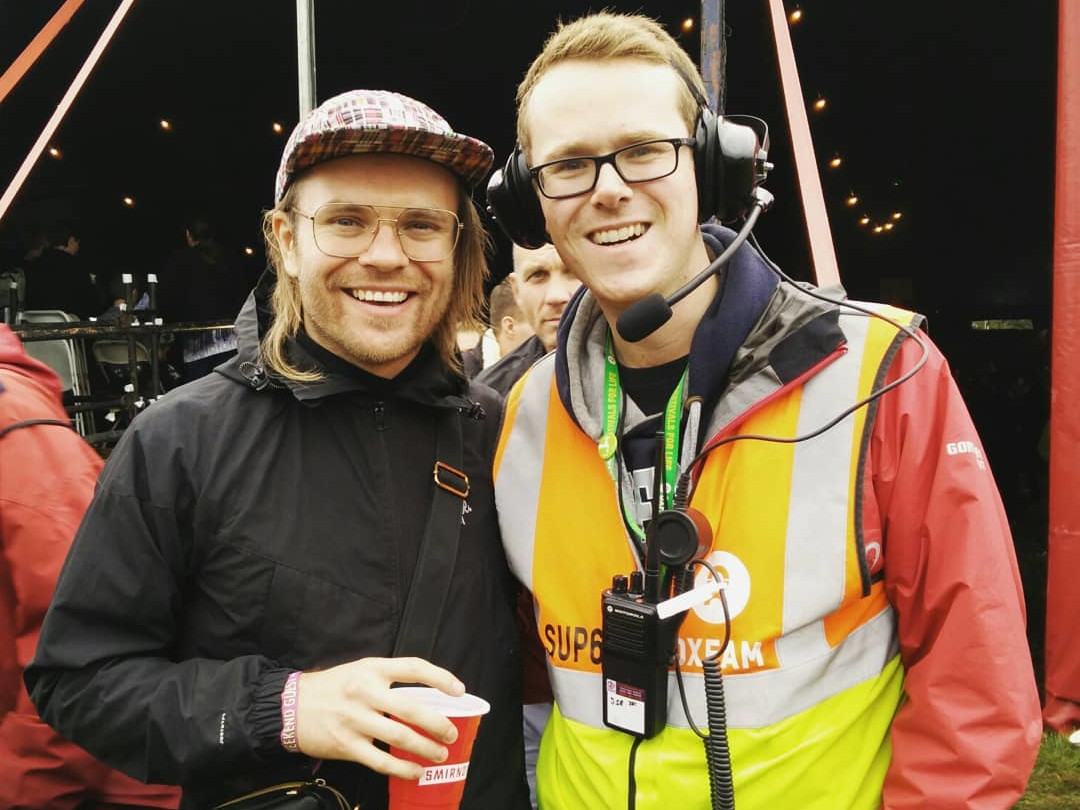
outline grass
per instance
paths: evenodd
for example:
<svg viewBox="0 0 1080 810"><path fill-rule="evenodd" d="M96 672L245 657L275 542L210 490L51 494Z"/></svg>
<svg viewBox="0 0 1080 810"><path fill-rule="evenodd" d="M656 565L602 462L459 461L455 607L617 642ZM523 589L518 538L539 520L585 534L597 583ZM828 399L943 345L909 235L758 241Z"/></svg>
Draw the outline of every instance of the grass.
<svg viewBox="0 0 1080 810"><path fill-rule="evenodd" d="M1025 793L1019 802L1014 806L1014 810L1076 810L1080 805L1080 746L1071 744L1066 736L1052 733L1044 736L1037 762Z"/></svg>

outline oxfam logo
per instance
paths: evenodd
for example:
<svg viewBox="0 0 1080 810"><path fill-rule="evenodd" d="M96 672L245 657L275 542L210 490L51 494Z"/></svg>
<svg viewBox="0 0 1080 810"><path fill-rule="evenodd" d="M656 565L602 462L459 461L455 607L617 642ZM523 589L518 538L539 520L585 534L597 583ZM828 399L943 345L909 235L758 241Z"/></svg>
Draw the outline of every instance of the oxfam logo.
<svg viewBox="0 0 1080 810"><path fill-rule="evenodd" d="M726 551L715 551L706 558L720 576L724 585L731 619L739 615L748 603L751 591L751 582L748 569L738 557ZM694 613L703 621L714 624L724 624L723 606L719 593L704 603L693 607ZM712 580L712 573L704 567L698 567L698 572L695 577L694 587L703 586Z"/></svg>

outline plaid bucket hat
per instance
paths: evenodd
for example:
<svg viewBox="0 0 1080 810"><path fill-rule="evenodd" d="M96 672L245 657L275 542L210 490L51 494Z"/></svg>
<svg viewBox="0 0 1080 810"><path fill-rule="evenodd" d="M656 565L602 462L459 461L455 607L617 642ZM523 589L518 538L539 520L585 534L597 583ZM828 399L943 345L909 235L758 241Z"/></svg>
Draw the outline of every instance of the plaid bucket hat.
<svg viewBox="0 0 1080 810"><path fill-rule="evenodd" d="M326 160L358 153L386 152L417 156L444 166L456 174L470 187L478 185L491 169L494 157L492 149L482 141L453 131L446 119L424 104L400 93L377 90L353 90L328 99L302 119L293 130L285 147L275 181L275 204L280 202L287 188L300 172Z"/></svg>

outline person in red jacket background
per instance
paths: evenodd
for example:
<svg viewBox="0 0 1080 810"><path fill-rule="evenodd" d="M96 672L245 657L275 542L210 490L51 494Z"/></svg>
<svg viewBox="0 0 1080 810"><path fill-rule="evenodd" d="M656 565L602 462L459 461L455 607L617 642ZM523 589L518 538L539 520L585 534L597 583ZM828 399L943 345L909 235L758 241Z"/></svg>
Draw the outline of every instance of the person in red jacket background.
<svg viewBox="0 0 1080 810"><path fill-rule="evenodd" d="M22 671L34 654L40 627L66 553L92 494L102 463L100 456L73 429L61 403L61 385L55 372L27 355L17 336L6 326L0 325L0 584L0 810L100 810L104 808L176 808L180 797L176 788L145 785L103 765L41 721L22 684Z"/></svg>

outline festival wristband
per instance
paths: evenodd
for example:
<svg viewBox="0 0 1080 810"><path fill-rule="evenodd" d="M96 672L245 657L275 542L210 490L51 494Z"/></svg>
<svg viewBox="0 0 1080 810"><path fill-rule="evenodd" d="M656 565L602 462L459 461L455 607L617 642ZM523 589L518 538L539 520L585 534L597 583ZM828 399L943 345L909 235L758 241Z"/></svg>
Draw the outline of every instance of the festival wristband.
<svg viewBox="0 0 1080 810"><path fill-rule="evenodd" d="M287 678L281 696L281 706L282 728L280 736L282 746L287 752L298 753L299 749L297 737L297 712L298 684L300 672L296 671L291 673Z"/></svg>

